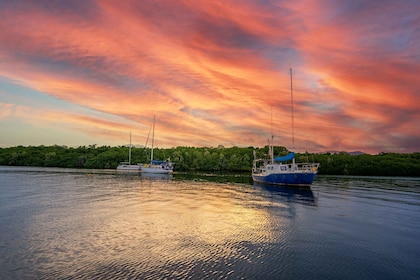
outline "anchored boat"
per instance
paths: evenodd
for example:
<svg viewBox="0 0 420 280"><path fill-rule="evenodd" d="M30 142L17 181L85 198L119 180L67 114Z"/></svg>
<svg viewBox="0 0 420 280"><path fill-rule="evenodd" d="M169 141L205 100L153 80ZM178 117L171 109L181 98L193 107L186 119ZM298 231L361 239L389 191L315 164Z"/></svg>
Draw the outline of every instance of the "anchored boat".
<svg viewBox="0 0 420 280"><path fill-rule="evenodd" d="M164 161L155 160L153 159L154 141L155 120L154 116L153 127L152 141L151 154L150 161L148 164L144 164L141 168L141 169L143 173L164 174L169 174L173 172L173 165L171 161L169 159Z"/></svg>
<svg viewBox="0 0 420 280"><path fill-rule="evenodd" d="M131 164L131 151L132 147L131 140L131 130L130 133L130 140L129 151L128 162L122 162L117 166L117 170L120 171L140 171L141 167L139 164L135 165Z"/></svg>
<svg viewBox="0 0 420 280"><path fill-rule="evenodd" d="M254 158L252 172L252 177L254 182L277 185L300 186L310 186L312 183L318 171L319 163L295 163L295 153L292 152L285 156L279 157L274 157L273 139L274 137L272 134L272 138L269 144L269 151L270 159L257 159L255 151L254 152ZM291 95L292 117L292 141L294 147L294 127L293 104L293 92L292 73L292 69L290 69L291 85Z"/></svg>
<svg viewBox="0 0 420 280"><path fill-rule="evenodd" d="M319 163L295 163L295 154L292 152L286 156L273 158L272 156L270 160L255 159L253 164L252 177L255 182L269 184L296 186L310 186L312 183L318 171ZM284 161L289 161L292 160L291 164ZM270 150L272 151L273 146L270 146Z"/></svg>

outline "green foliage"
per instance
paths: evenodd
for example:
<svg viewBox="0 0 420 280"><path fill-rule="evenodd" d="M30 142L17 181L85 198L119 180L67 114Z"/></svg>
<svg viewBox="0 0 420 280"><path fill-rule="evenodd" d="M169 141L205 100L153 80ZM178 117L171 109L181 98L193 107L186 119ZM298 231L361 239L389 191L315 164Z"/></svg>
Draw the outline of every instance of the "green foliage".
<svg viewBox="0 0 420 280"><path fill-rule="evenodd" d="M356 156L343 152L332 154L328 153L322 154L313 154L314 161L322 164L318 174L341 175L351 175L374 176L407 176L420 177L420 153L405 154L389 153L383 153L376 155L363 154Z"/></svg>
<svg viewBox="0 0 420 280"><path fill-rule="evenodd" d="M115 147L90 145L76 148L61 146L39 146L0 148L0 165L25 166L35 166L77 168L115 169L119 163L128 160L128 147ZM382 153L378 155L372 155L364 154L355 156L341 151L341 153L303 154L295 154L298 162L308 161L320 163L319 174L344 175L389 176L413 176L420 177L420 153L405 154L387 153ZM171 159L175 164L175 171L209 171L218 172L222 171L245 172L251 172L254 149L258 158L268 158L268 146L261 148L248 147L244 148L235 147L225 148L220 146L216 148L204 147L200 148L192 147L180 147L165 149L154 148L154 159ZM150 156L150 149L136 148L132 147L132 163L146 163ZM274 152L277 157L289 153L284 147L275 147Z"/></svg>

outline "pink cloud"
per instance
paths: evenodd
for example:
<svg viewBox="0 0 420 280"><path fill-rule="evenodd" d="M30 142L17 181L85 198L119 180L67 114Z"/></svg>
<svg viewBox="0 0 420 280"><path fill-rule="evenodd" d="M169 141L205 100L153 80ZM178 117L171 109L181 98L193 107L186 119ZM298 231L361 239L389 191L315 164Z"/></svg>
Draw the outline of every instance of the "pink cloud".
<svg viewBox="0 0 420 280"><path fill-rule="evenodd" d="M369 152L398 149L399 139L418 137L419 102L418 59L416 52L419 43L410 32L415 32L415 17L410 17L412 6L400 7L399 13L407 23L407 28L402 28L396 20L389 20L384 28L381 22L395 12L392 6L367 3L358 6L349 2L313 1L262 3L253 2L183 1L124 2L100 1L82 8L75 5L55 4L45 7L41 4L23 4L3 9L0 13L0 40L5 43L0 46L0 75L27 87L66 101L122 118L138 124L139 134L146 134L154 114L158 116L161 131L160 140L163 146L185 145L208 146L226 145L257 146L265 145L271 130L270 118L272 112L275 125L274 130L279 145L291 145L289 68L294 67L296 144L307 150L365 149ZM99 137L117 137L130 127L119 121L110 121L64 112L62 121L73 129L93 133L97 133ZM400 135L384 139L382 135ZM406 149L411 152L419 147L414 146ZM45 116L45 122L55 119ZM396 34L401 40L392 40Z"/></svg>

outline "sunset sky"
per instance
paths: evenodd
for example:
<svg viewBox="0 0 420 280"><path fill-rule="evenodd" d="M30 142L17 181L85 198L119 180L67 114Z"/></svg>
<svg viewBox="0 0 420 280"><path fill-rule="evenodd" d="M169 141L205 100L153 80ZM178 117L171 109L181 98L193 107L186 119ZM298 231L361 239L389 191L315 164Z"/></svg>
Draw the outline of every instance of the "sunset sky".
<svg viewBox="0 0 420 280"><path fill-rule="evenodd" d="M294 149L299 152L349 151L410 153L420 151L420 1L333 0L273 1L157 1L109 1L95 0L49 1L26 1L0 0L0 147L50 145L85 146L94 144L116 146L127 144L131 130L133 144L144 146L155 114L156 117L155 145L162 148L182 146L209 147L225 146L260 147L267 145L269 136L274 133L274 144L292 149L290 76L289 69L293 68Z"/></svg>

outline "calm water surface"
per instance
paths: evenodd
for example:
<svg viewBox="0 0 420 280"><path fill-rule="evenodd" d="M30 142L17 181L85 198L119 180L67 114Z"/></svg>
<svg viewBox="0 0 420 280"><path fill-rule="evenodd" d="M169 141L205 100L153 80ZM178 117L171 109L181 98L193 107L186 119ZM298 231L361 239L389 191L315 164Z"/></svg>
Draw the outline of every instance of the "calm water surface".
<svg viewBox="0 0 420 280"><path fill-rule="evenodd" d="M147 177L143 175L127 175L114 172L36 168L0 167L0 279L7 279L218 279L420 279L420 178L318 177L310 189L294 189L253 185L248 178L237 178L176 174L171 177Z"/></svg>

